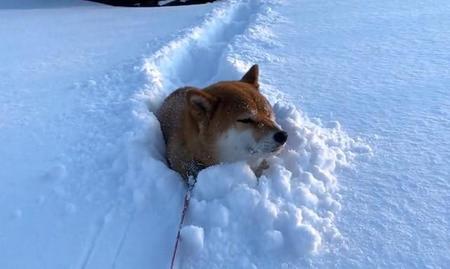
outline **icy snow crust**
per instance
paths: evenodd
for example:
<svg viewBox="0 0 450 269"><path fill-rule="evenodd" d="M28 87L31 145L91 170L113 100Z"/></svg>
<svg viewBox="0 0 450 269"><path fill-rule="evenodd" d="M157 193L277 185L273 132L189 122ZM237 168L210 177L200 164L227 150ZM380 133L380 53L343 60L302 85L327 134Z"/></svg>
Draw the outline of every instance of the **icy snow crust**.
<svg viewBox="0 0 450 269"><path fill-rule="evenodd" d="M261 88L273 104L278 122L290 135L285 149L281 154L268 160L270 167L258 181L246 163L223 164L207 168L199 174L182 234L181 254L178 260L179 268L276 268L283 266L306 264L311 256L338 246L343 242L342 237L335 224L335 216L341 209L336 178L339 168L348 166L356 154L370 154L370 147L347 136L336 121L330 129L313 122L295 107L282 101L281 94L271 85L263 84ZM275 34L271 32L269 25L282 18L270 8L276 1L250 0L246 1L228 1L217 6L199 27L194 28L184 36L171 42L146 60L144 69L148 76L148 84L136 97L136 106L134 110L136 121L130 147L140 152L140 160L133 169L133 177L128 181L143 199L135 199L137 205L148 203L157 195L182 197L184 190L178 176L166 170L163 157L164 149L158 123L154 115L147 110L155 112L165 97L178 87L184 85L205 86L217 80L236 79L254 62L259 62L262 54L267 61L272 56L263 50L255 51L266 46L273 46ZM250 44L255 44L253 53L239 54ZM162 171L164 176L155 177L155 170ZM131 157L134 164L136 155L134 151ZM264 67L262 67L262 78L264 82Z"/></svg>

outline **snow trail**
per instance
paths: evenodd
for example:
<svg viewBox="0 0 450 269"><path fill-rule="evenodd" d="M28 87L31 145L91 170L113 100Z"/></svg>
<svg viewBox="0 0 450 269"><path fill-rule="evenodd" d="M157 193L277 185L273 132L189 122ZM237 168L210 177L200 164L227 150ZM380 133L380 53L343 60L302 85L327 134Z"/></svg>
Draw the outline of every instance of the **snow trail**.
<svg viewBox="0 0 450 269"><path fill-rule="evenodd" d="M100 202L103 197L108 197L109 203L97 206L103 210L91 226L85 242L85 251L81 253L78 268L92 268L97 266L98 258L104 246L104 242L111 234L109 228L111 216L124 214L120 212L126 209L126 199L116 190L121 184L121 176L126 170L119 166L120 160L114 160L113 156L119 156L123 148L123 142L121 137L130 127L130 121L125 117L116 117L125 111L129 110L130 103L129 99L133 92L133 87L143 84L144 78L137 67L140 62L136 59L113 69L99 79L91 79L83 85L74 85L82 94L78 105L82 107L83 114L78 114L73 116L84 118L84 124L90 126L90 132L85 143L95 140L100 142L95 146L88 147L77 145L68 153L72 156L76 156L72 168L82 170L96 171L94 175L74 179L79 182L73 182L72 186L76 186L80 189L73 188L71 195L75 197L81 195L89 200L93 197ZM119 220L115 225L120 229L121 221ZM126 234L128 225L124 224L124 231ZM117 242L117 249L120 249L120 242ZM93 183L92 177L96 179ZM92 160L90 163L85 160ZM111 241L109 244L114 245Z"/></svg>
<svg viewBox="0 0 450 269"><path fill-rule="evenodd" d="M131 216L129 220L130 221L128 221L124 230L121 237L115 252L114 258L112 262L112 268L115 269L117 265L117 261L123 248L125 240L126 240L133 218Z"/></svg>
<svg viewBox="0 0 450 269"><path fill-rule="evenodd" d="M254 63L262 64L262 90L274 105L274 109L279 123L289 134L288 144L281 154L268 160L271 166L260 179L259 184L248 166L244 163L218 165L204 170L199 175L186 221L177 262L183 268L222 268L225 260L228 268L273 267L306 265L311 256L338 246L344 241L333 221L340 208L336 176L340 168L349 166L355 155L370 153L370 149L363 143L350 138L341 130L339 122L332 123L329 128L323 128L319 122L312 122L296 108L283 101L281 92L272 85L264 83L264 65L280 60L273 57L263 49L276 45L276 35L270 31L270 24L281 18L272 10L271 5L283 3L278 1L250 0L246 1L227 1L217 5L201 25L192 29L183 36L169 43L146 60L143 67L148 77L147 86L135 96L136 105L134 112L136 121L129 147L134 149L128 160L133 178L128 178L127 184L137 193L136 206L151 202L155 214L161 214L164 210L156 201L170 201L176 214L181 210L184 189L179 176L166 168L164 157L164 144L156 117L151 112L155 112L165 97L177 88L187 85L204 87L217 80L239 79L243 71ZM175 239L176 225L171 223L165 237ZM163 177L153 176L163 172Z"/></svg>
<svg viewBox="0 0 450 269"><path fill-rule="evenodd" d="M144 69L149 77L149 85L142 94L148 102L149 109L154 112L165 97L181 85L192 85L205 86L216 80L219 75L223 76L220 69L224 63L222 59L226 50L235 37L243 33L247 28L255 14L257 14L259 6L257 1L250 0L248 1L228 1L220 7L213 10L206 18L203 24L190 30L186 35L169 43L145 61Z"/></svg>
<svg viewBox="0 0 450 269"><path fill-rule="evenodd" d="M105 226L105 220L106 219L102 218L94 225L92 234L90 237L90 241L87 246L86 250L86 254L82 255L85 256L82 258L80 268L83 269L87 268L88 265L96 245L99 238Z"/></svg>

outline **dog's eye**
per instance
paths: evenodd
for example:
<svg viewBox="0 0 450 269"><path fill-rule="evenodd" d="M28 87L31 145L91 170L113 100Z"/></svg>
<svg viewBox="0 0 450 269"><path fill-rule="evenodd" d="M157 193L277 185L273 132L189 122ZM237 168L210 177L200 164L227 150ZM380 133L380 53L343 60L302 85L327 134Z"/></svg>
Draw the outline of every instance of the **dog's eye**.
<svg viewBox="0 0 450 269"><path fill-rule="evenodd" d="M247 119L240 119L236 121L247 124L253 123L255 122L254 120L250 118L245 118Z"/></svg>

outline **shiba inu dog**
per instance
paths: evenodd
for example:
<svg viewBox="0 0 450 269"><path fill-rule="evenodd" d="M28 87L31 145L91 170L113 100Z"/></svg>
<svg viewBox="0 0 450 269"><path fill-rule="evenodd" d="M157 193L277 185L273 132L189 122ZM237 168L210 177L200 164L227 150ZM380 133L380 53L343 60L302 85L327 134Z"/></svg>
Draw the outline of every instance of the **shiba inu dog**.
<svg viewBox="0 0 450 269"><path fill-rule="evenodd" d="M281 149L287 140L288 134L277 125L271 106L265 97L260 93L258 80L259 72L258 66L254 64L240 80L219 82L202 89L191 87L180 88L167 97L156 114L161 126L166 145L166 157L170 167L181 174L184 179L194 176L202 169L209 166L225 162L248 161L258 176L267 165L264 158L276 153Z"/></svg>

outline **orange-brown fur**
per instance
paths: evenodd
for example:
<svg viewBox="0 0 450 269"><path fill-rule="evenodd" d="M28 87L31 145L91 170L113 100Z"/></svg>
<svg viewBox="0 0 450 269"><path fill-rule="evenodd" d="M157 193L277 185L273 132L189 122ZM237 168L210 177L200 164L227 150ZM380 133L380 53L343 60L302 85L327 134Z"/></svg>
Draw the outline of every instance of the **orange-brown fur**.
<svg viewBox="0 0 450 269"><path fill-rule="evenodd" d="M157 113L166 144L166 156L170 167L178 172L185 178L196 175L201 168L213 165L222 162L220 148L217 141L231 128L237 132L243 132L248 129L257 142L266 135L280 130L276 124L270 104L259 91L258 78L258 66L254 65L240 81L225 81L216 83L201 90L193 87L180 88L168 96ZM252 122L243 122L238 120L250 118Z"/></svg>

